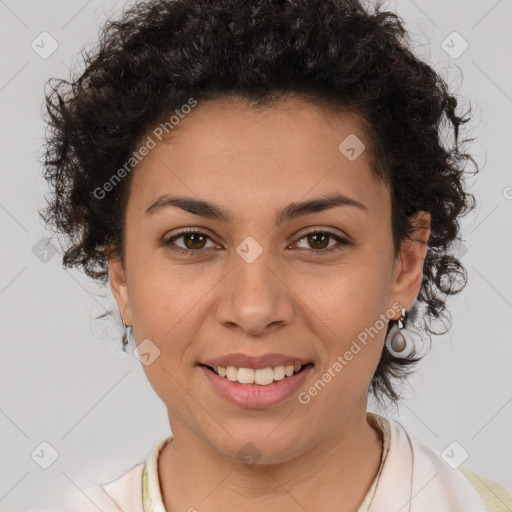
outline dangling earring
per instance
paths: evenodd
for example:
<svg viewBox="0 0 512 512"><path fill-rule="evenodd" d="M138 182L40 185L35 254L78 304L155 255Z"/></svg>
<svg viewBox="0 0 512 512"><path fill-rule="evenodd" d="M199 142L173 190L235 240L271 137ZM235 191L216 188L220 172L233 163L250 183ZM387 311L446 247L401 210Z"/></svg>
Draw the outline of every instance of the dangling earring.
<svg viewBox="0 0 512 512"><path fill-rule="evenodd" d="M407 357L412 350L412 343L409 343L403 331L407 315L407 310L402 307L401 310L401 316L391 328L386 337L385 343L387 348L392 355L399 358Z"/></svg>
<svg viewBox="0 0 512 512"><path fill-rule="evenodd" d="M126 351L126 347L131 339L132 332L133 328L132 326L127 326L125 323L124 319L121 314L120 316L122 321L124 333L122 340L123 344L123 351Z"/></svg>

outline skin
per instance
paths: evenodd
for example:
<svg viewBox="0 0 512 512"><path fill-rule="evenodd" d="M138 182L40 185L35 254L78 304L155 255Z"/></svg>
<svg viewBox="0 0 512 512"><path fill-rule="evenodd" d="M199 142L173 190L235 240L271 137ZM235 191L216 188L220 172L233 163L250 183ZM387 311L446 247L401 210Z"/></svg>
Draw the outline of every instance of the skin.
<svg viewBox="0 0 512 512"><path fill-rule="evenodd" d="M308 404L301 404L294 395L277 405L262 409L245 409L229 403L212 388L197 363L232 351L255 355L278 352L311 360L315 366L300 390L307 390L351 345L352 341L395 305L393 319L400 318L397 303L409 310L419 293L430 228L430 214L423 212L414 217L416 241L404 242L396 258L392 246L390 190L371 174L368 149L352 162L337 147L351 133L370 146L359 117L350 113L330 117L314 105L298 99L282 99L274 107L255 110L241 102L216 100L199 104L179 125L168 140L159 141L133 172L125 222L125 267L116 259L109 260L111 288L126 325L133 325L137 344L148 338L160 349L160 355L144 369L151 385L167 407L174 440L163 451L158 462L164 503L169 512L192 510L207 512L279 510L290 511L356 511L378 471L382 450L380 435L366 420L367 389L378 364L387 328L383 328ZM230 222L207 218L172 206L149 216L143 212L163 194L187 196L214 202L229 210L233 218ZM368 207L339 206L299 217L276 226L275 214L289 204L336 192L356 199ZM181 228L196 228L210 238L196 240L186 236L173 241L177 246L197 252L188 257L160 243L178 234ZM235 250L248 235L255 239L264 252L249 264ZM330 231L353 242L337 251L324 252L339 243L333 238L320 242L304 235L311 228L316 232ZM256 464L244 464L237 454L250 441L261 454Z"/></svg>

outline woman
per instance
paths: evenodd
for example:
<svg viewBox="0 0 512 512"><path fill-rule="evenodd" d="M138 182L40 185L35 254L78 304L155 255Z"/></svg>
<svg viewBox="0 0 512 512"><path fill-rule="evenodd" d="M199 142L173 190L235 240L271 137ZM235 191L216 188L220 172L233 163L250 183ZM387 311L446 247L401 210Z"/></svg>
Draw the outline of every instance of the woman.
<svg viewBox="0 0 512 512"><path fill-rule="evenodd" d="M464 189L464 162L471 158L460 148L459 127L470 119L456 114L457 102L439 76L406 48L404 27L396 15L376 9L373 15L353 0L234 1L166 0L140 3L105 26L98 51L88 57L86 69L72 84L59 80L47 96L50 130L45 176L56 194L42 216L71 240L62 260L110 287L152 387L166 405L173 435L158 444L148 458L117 479L78 495L67 510L178 511L263 510L354 511L494 511L468 479L470 474L454 469L435 452L411 437L397 421L366 412L369 391L379 400L400 398L395 387L419 359L405 326L427 336L446 311L445 298L460 291L466 282L465 268L448 250L458 234L458 219L473 206L473 196ZM448 149L439 132L442 120L451 128L455 142ZM494 487L507 500L506 489Z"/></svg>

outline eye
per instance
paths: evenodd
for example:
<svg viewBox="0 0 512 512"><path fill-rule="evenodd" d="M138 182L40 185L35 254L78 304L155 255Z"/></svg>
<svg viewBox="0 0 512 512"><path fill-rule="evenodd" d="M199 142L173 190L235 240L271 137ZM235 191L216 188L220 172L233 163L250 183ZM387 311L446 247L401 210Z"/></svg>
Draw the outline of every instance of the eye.
<svg viewBox="0 0 512 512"><path fill-rule="evenodd" d="M206 248L206 241L211 240L213 245L209 247L214 247L216 246L209 236L202 232L197 230L187 229L161 243L166 246L174 246L170 249L189 255L193 255L194 252L199 252ZM183 239L184 247L175 244L175 240Z"/></svg>
<svg viewBox="0 0 512 512"><path fill-rule="evenodd" d="M294 245L298 244L303 241L305 241L315 249L305 249L306 253L310 254L315 256L336 251L343 249L343 246L352 245L352 243L336 234L329 231L310 231L300 238ZM329 240L333 240L339 243L329 246L328 244Z"/></svg>

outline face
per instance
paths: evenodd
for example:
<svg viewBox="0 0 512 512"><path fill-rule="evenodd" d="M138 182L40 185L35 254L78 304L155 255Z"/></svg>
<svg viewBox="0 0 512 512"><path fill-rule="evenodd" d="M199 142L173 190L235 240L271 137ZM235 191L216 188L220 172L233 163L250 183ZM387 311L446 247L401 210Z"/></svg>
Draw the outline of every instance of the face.
<svg viewBox="0 0 512 512"><path fill-rule="evenodd" d="M261 462L279 462L303 453L365 415L367 389L379 361L389 320L400 317L400 305L409 310L418 295L427 244L404 242L400 255L393 252L390 189L372 175L367 149L358 156L338 146L351 134L369 149L369 143L359 118L351 113L328 116L314 105L298 100L282 100L273 107L255 110L241 103L215 101L199 104L178 126L169 140L159 141L133 172L125 219L125 268L116 260L110 260L110 285L126 324L133 325L137 345L144 340L147 363L143 367L152 386L167 406L173 435L194 437L226 457L237 458L244 446L256 447ZM234 375L242 379L257 375L259 384L234 383L202 366L224 357L221 365L248 368ZM269 374L264 368L294 364L306 365L296 376L282 377L282 369L276 368L271 386L261 384ZM417 236L426 242L429 234L429 215L419 218ZM331 203L300 204L337 196ZM190 200L172 204L165 201L178 197Z"/></svg>

